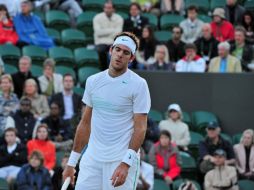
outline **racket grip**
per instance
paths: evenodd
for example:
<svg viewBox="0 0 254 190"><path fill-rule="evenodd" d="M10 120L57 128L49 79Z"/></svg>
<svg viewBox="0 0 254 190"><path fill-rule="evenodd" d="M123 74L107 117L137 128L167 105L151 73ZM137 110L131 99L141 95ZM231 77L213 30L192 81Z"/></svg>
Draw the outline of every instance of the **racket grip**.
<svg viewBox="0 0 254 190"><path fill-rule="evenodd" d="M67 190L68 187L70 183L71 179L70 177L67 177L64 182L62 186L61 190Z"/></svg>

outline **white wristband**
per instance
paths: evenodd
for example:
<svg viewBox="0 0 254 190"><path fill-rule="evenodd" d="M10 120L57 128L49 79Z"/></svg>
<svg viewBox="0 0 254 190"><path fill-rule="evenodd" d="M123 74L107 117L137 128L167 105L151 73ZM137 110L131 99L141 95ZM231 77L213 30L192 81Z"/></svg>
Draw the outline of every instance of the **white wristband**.
<svg viewBox="0 0 254 190"><path fill-rule="evenodd" d="M133 149L128 149L122 161L123 162L130 166L131 167L133 163L133 161L137 158L137 154L136 151L132 150Z"/></svg>
<svg viewBox="0 0 254 190"><path fill-rule="evenodd" d="M69 158L67 165L69 166L76 167L77 164L81 155L80 153L73 151L72 151Z"/></svg>

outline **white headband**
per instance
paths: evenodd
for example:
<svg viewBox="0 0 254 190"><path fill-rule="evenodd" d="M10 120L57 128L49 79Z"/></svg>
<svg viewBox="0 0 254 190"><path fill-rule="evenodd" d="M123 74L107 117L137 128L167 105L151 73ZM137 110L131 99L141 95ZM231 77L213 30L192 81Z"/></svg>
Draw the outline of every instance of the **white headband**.
<svg viewBox="0 0 254 190"><path fill-rule="evenodd" d="M113 46L117 45L121 44L119 45L124 45L128 47L131 51L134 56L136 49L136 45L134 41L134 40L127 36L120 36L118 37L117 37L113 44Z"/></svg>

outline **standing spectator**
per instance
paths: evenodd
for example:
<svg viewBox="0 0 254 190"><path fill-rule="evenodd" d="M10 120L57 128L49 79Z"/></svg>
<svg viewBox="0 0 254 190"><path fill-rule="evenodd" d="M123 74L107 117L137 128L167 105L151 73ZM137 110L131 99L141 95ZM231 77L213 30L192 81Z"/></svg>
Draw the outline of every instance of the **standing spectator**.
<svg viewBox="0 0 254 190"><path fill-rule="evenodd" d="M167 44L168 49L169 53L169 56L170 62L176 63L179 60L184 57L185 54L184 49L185 43L181 41L181 37L183 32L182 28L178 26L174 26L172 30L173 36L172 34L172 39L169 40Z"/></svg>
<svg viewBox="0 0 254 190"><path fill-rule="evenodd" d="M189 129L188 125L182 122L182 111L179 105L177 104L170 104L168 107L168 119L166 120L164 120L159 123L159 128L162 132L162 130L167 130L172 135L172 139L171 141L177 145L179 149L183 150L187 150L188 149L187 146L189 145L190 141L190 136Z"/></svg>
<svg viewBox="0 0 254 190"><path fill-rule="evenodd" d="M220 42L218 46L218 54L219 56L214 58L210 61L209 68L208 72L218 72L223 73L227 72L236 73L242 72L242 69L240 61L235 57L229 54L230 50L230 44L227 42Z"/></svg>
<svg viewBox="0 0 254 190"><path fill-rule="evenodd" d="M63 78L62 75L55 73L54 72L55 66L55 62L53 59L49 58L45 60L43 64L43 75L38 78L41 90L43 94L47 96L51 96L56 93L62 92L63 90L63 86L62 82Z"/></svg>
<svg viewBox="0 0 254 190"><path fill-rule="evenodd" d="M0 0L0 4L4 4L7 8L10 15L12 17L16 16L16 15L20 10L20 6L21 0Z"/></svg>
<svg viewBox="0 0 254 190"><path fill-rule="evenodd" d="M16 142L17 132L18 131L14 128L9 128L5 130L4 135L5 139L5 143L0 146L0 178L4 178L10 183L14 180L15 180L20 170L20 168L23 164L27 163L27 150L25 145Z"/></svg>
<svg viewBox="0 0 254 190"><path fill-rule="evenodd" d="M204 189L207 190L220 190L224 189L231 190L239 190L238 184L237 177L236 169L232 166L228 166L226 163L226 154L225 150L221 149L217 149L213 154L215 166L215 168L208 172L205 177L204 185Z"/></svg>
<svg viewBox="0 0 254 190"><path fill-rule="evenodd" d="M44 165L49 171L53 169L55 165L56 161L56 154L55 145L49 140L48 131L48 126L45 124L39 124L35 131L36 133L35 139L30 140L27 144L28 154L31 155L34 150L40 151L42 154L44 158Z"/></svg>
<svg viewBox="0 0 254 190"><path fill-rule="evenodd" d="M31 100L27 98L22 98L20 101L20 108L12 117L15 122L15 126L18 132L18 138L20 139L21 143L26 144L28 140L32 139L32 136L34 128L36 124L36 120L31 112L30 113L31 107Z"/></svg>
<svg viewBox="0 0 254 190"><path fill-rule="evenodd" d="M166 180L165 181L168 185L172 184L174 179L180 175L181 169L179 163L179 153L177 147L171 141L171 134L167 131L164 130L160 132L159 142L153 145L149 153L149 160L152 165L153 165L155 172L155 178L158 178Z"/></svg>
<svg viewBox="0 0 254 190"><path fill-rule="evenodd" d="M206 129L207 133L207 136L203 142L202 140L199 144L199 159L200 165L199 165L201 173L205 174L209 171L214 168L216 160L215 161L214 152L218 149L223 149L227 154L225 164L228 165L233 165L235 162L235 157L232 145L227 140L223 139L220 135L220 129L219 125L215 122L209 122Z"/></svg>
<svg viewBox="0 0 254 190"><path fill-rule="evenodd" d="M23 45L30 44L39 46L47 50L48 49L54 46L53 38L52 40L48 35L46 30L42 22L39 17L33 14L32 13L32 3L28 0L26 0L21 2L21 13L17 14L14 18L14 20L15 28L18 34L19 38L19 42Z"/></svg>
<svg viewBox="0 0 254 190"><path fill-rule="evenodd" d="M182 0L162 0L161 3L161 11L164 12L171 13L180 14L181 11L184 6L184 1Z"/></svg>
<svg viewBox="0 0 254 190"><path fill-rule="evenodd" d="M205 72L206 68L206 64L205 60L198 55L196 53L197 49L195 45L196 44L186 44L185 47L185 57L184 57L176 63L176 72Z"/></svg>
<svg viewBox="0 0 254 190"><path fill-rule="evenodd" d="M106 1L104 5L103 12L96 15L93 20L94 37L94 41L96 46L96 50L98 51L100 60L100 63L103 69L107 69L108 65L107 61L108 59L107 57L110 46L111 45L113 44L114 38L116 34L121 32L122 30L123 24L123 20L121 16L115 13L115 9L113 3L110 1Z"/></svg>
<svg viewBox="0 0 254 190"><path fill-rule="evenodd" d="M242 21L241 25L245 28L246 32L246 42L252 45L254 45L254 16L252 12L250 11L246 11L243 15Z"/></svg>
<svg viewBox="0 0 254 190"><path fill-rule="evenodd" d="M249 71L248 66L248 64L250 64L253 58L253 48L245 42L245 36L246 32L244 28L241 26L237 26L235 29L235 39L232 43L231 41L231 50L230 50L232 55L236 57L241 63L242 67L245 71Z"/></svg>
<svg viewBox="0 0 254 190"><path fill-rule="evenodd" d="M11 43L15 45L16 44L18 40L18 36L14 29L14 26L12 21L9 15L7 8L4 4L0 4L0 44Z"/></svg>
<svg viewBox="0 0 254 190"><path fill-rule="evenodd" d="M205 60L207 65L209 64L210 60L218 55L218 52L217 47L219 42L212 36L211 32L211 28L210 24L204 24L202 28L202 37L198 39L195 43L196 47L197 47L197 51L198 55L199 55Z"/></svg>
<svg viewBox="0 0 254 190"><path fill-rule="evenodd" d="M40 120L45 117L49 115L49 109L48 102L46 96L38 94L38 88L36 83L34 79L27 79L24 86L24 97L26 97L30 99L32 104L32 108L31 111L36 119Z"/></svg>
<svg viewBox="0 0 254 190"><path fill-rule="evenodd" d="M239 176L240 179L247 179L254 180L254 132L252 129L248 129L244 131L241 139L239 144L234 145L234 150L236 157L236 166Z"/></svg>
<svg viewBox="0 0 254 190"><path fill-rule="evenodd" d="M193 6L189 6L187 12L188 18L184 20L180 23L180 27L183 29L182 40L183 42L188 43L192 43L200 37L201 37L201 33L202 25L205 24L201 20L197 18L198 12L198 11L197 7L192 5Z"/></svg>
<svg viewBox="0 0 254 190"><path fill-rule="evenodd" d="M212 33L215 39L220 42L233 40L234 38L234 29L232 24L226 20L225 19L225 10L221 8L216 8L213 13L213 20L211 23Z"/></svg>
<svg viewBox="0 0 254 190"><path fill-rule="evenodd" d="M13 74L12 75L13 82L14 86L14 92L20 99L23 94L23 92L24 84L26 80L31 78L35 80L39 88L39 82L35 76L33 76L30 70L31 66L31 58L27 56L24 56L19 59L19 71ZM41 92L40 87L38 90L39 94Z"/></svg>
<svg viewBox="0 0 254 190"><path fill-rule="evenodd" d="M128 18L124 21L124 25L123 30L126 31L134 33L139 39L141 39L143 27L149 24L148 19L142 16L141 15L141 8L139 4L137 3L132 3L130 6L130 14L129 18Z"/></svg>
<svg viewBox="0 0 254 190"><path fill-rule="evenodd" d="M23 166L18 174L17 179L17 190L52 190L52 185L50 176L49 172L43 165L44 160L43 156L40 152L36 151L35 151L30 154L29 159L29 164L27 164Z"/></svg>
<svg viewBox="0 0 254 190"><path fill-rule="evenodd" d="M228 21L233 25L236 25L241 24L243 13L245 12L245 8L238 4L237 1L238 0L227 0L226 5L224 9L225 9L225 16Z"/></svg>

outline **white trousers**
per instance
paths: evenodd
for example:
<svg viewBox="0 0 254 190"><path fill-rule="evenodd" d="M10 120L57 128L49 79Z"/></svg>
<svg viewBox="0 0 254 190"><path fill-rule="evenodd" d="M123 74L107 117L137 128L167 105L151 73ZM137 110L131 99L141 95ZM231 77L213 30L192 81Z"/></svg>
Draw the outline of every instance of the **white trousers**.
<svg viewBox="0 0 254 190"><path fill-rule="evenodd" d="M0 168L0 178L5 178L5 179L9 177L16 178L16 177L19 172L21 168L17 166L11 166L13 165L9 166L8 166Z"/></svg>

